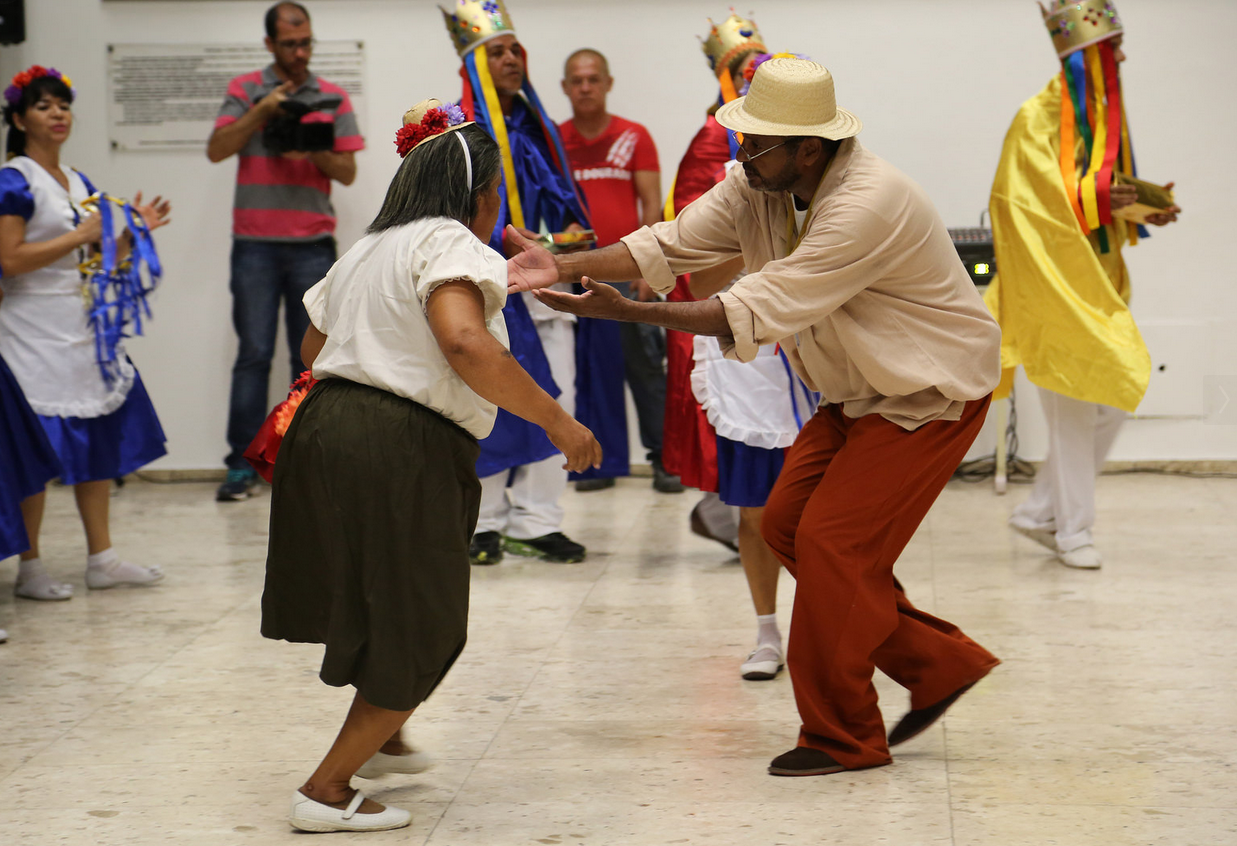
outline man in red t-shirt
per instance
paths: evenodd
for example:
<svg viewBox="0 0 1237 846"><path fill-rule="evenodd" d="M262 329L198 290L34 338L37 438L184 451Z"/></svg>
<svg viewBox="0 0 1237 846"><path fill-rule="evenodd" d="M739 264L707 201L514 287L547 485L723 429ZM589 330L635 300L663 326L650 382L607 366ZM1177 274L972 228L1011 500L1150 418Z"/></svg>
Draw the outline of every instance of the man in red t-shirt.
<svg viewBox="0 0 1237 846"><path fill-rule="evenodd" d="M606 58L594 49L576 50L565 62L562 86L572 105L573 117L560 125L560 132L576 181L585 194L599 247L610 245L644 225L662 220L659 164L655 144L644 126L606 112L606 98L613 85ZM635 400L642 441L654 470L654 486L658 491L672 493L684 490L678 478L665 472L661 460L665 397L665 342L662 330L640 324L622 323L621 332L626 377ZM627 295L645 301L656 296L643 280L616 285ZM614 485L613 477L577 481L577 490L595 490Z"/></svg>

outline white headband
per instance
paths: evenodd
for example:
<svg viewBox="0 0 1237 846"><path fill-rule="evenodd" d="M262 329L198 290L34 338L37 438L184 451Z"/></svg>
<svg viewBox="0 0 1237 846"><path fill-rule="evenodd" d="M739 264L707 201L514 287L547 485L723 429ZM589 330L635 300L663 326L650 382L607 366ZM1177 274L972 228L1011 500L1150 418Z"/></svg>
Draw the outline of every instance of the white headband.
<svg viewBox="0 0 1237 846"><path fill-rule="evenodd" d="M458 131L453 133L458 140L463 149L465 157L468 188L470 195L473 187L473 169L470 150L468 145L462 133Z"/></svg>

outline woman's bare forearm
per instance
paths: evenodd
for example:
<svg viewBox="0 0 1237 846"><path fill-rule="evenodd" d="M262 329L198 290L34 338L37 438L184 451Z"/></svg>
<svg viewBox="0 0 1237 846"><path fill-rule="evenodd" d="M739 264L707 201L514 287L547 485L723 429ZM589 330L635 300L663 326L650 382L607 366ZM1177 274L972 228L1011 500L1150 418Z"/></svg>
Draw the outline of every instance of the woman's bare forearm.
<svg viewBox="0 0 1237 846"><path fill-rule="evenodd" d="M14 246L8 246L0 250L0 270L7 276L15 276L44 268L58 261L84 245L76 232L69 232L48 240L32 242L24 241Z"/></svg>
<svg viewBox="0 0 1237 846"><path fill-rule="evenodd" d="M520 365L508 349L486 331L459 333L440 346L449 365L472 390L486 400L544 429L552 428L566 413L558 403L544 391Z"/></svg>

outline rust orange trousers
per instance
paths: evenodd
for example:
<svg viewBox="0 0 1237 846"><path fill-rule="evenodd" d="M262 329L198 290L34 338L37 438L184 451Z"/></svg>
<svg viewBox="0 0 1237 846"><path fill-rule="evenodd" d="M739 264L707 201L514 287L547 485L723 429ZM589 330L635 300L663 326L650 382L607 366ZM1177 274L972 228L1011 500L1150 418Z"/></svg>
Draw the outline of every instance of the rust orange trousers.
<svg viewBox="0 0 1237 846"><path fill-rule="evenodd" d="M872 679L876 667L910 691L912 710L929 706L987 674L1000 661L954 626L913 607L892 573L896 561L981 429L990 399L968 402L958 421L932 421L910 432L875 414L852 420L836 405L823 406L806 425L787 454L784 468L767 502L761 534L797 582L786 658L802 723L798 745L823 750L848 769L884 765L892 761Z"/></svg>

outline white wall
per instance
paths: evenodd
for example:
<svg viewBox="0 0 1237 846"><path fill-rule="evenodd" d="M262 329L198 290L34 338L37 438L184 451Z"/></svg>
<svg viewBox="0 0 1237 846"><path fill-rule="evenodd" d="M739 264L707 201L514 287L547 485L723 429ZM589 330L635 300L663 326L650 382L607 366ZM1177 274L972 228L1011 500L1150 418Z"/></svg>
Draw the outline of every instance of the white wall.
<svg viewBox="0 0 1237 846"><path fill-rule="evenodd" d="M1237 295L1231 259L1237 176L1234 171L1237 5L1229 0L1120 0L1130 60L1123 69L1129 116L1141 174L1154 180L1176 179L1184 219L1127 254L1136 290L1133 310L1143 326L1168 324L1153 355L1169 364L1157 413L1194 412L1195 418L1135 420L1125 429L1114 455L1118 459L1237 458ZM175 223L158 234L167 272L149 335L130 344L170 437L170 452L158 468L219 467L224 441L229 370L235 349L227 288L230 208L234 163L212 165L195 152L114 153L105 142L105 47L108 43L260 41L265 0L26 0L28 41L0 49L0 74L5 79L32 63L56 66L72 76L78 89L77 122L65 159L122 197L139 188L173 197ZM762 0L755 16L770 47L809 54L834 71L840 103L864 119L863 142L924 184L949 226L971 225L984 207L1004 133L1019 103L1037 92L1059 67L1031 0ZM731 0L510 0L512 14L531 57L529 74L552 114L563 119L570 111L558 88L562 60L575 48L592 45L609 55L616 82L610 110L647 124L659 145L665 170L672 171L717 91L695 37L707 31L706 17L724 18ZM428 95L453 100L459 93L458 65L433 0L307 0L318 38L364 40L368 110L360 117L370 148L359 156L359 180L335 192L341 246L352 242L374 214L397 163L391 140L403 109ZM1042 424L1028 389L1019 414L1023 456L1043 454ZM280 361L271 394L282 393L287 365ZM1223 414L1221 386L1235 399ZM1198 400L1180 405L1181 394Z"/></svg>

